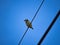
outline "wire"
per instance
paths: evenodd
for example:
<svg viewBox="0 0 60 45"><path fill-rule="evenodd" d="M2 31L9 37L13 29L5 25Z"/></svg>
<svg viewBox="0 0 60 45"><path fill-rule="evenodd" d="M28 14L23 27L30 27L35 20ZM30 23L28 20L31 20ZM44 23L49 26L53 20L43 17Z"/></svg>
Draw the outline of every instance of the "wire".
<svg viewBox="0 0 60 45"><path fill-rule="evenodd" d="M41 7L44 2L44 0L43 0L36 12L31 22L32 23L35 18Z"/></svg>
<svg viewBox="0 0 60 45"><path fill-rule="evenodd" d="M60 10L59 10L55 17L49 26L44 34L38 43L38 45L42 45L41 44L45 38L52 27L56 21L60 14Z"/></svg>
<svg viewBox="0 0 60 45"><path fill-rule="evenodd" d="M20 45L23 39L29 28L27 28L27 29L19 42L18 45Z"/></svg>
<svg viewBox="0 0 60 45"><path fill-rule="evenodd" d="M36 12L32 20L31 19L31 24L35 18L37 15L37 14L39 11L44 1L45 0L43 0ZM29 28L27 28L27 29L23 35L21 39L18 44L19 45L20 45L23 39Z"/></svg>

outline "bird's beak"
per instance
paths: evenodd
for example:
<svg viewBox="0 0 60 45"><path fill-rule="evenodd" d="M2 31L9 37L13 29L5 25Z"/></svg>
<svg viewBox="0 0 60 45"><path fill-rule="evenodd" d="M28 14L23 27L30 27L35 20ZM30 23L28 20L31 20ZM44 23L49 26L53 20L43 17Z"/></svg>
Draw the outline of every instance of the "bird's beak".
<svg viewBox="0 0 60 45"><path fill-rule="evenodd" d="M24 21L26 21L25 19Z"/></svg>

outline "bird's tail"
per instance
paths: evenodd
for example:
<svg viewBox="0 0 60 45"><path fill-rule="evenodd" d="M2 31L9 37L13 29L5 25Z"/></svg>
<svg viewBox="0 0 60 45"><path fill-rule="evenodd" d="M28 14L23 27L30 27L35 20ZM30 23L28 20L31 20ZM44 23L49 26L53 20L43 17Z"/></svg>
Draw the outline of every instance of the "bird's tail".
<svg viewBox="0 0 60 45"><path fill-rule="evenodd" d="M33 27L32 28L33 30Z"/></svg>

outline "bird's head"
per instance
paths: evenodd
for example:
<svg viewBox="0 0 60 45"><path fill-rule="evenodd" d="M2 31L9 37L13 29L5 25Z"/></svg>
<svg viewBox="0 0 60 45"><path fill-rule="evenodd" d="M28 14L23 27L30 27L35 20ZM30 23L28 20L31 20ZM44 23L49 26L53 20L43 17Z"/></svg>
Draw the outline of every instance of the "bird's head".
<svg viewBox="0 0 60 45"><path fill-rule="evenodd" d="M24 20L25 22L29 20L27 19Z"/></svg>

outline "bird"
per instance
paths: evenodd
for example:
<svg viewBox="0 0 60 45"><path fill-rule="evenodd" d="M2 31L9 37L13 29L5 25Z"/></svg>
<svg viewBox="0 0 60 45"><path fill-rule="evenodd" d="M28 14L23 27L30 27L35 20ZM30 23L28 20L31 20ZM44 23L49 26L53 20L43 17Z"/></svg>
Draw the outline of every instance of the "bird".
<svg viewBox="0 0 60 45"><path fill-rule="evenodd" d="M33 29L31 22L27 19L23 20L25 21L27 27Z"/></svg>

